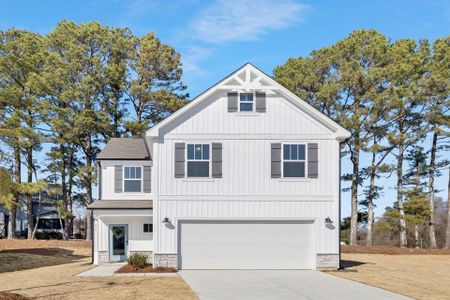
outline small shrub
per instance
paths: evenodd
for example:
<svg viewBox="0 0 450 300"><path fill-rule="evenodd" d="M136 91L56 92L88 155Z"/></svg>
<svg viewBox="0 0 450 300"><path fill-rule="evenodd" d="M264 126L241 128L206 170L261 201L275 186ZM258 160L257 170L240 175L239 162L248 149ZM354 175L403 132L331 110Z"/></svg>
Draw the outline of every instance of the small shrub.
<svg viewBox="0 0 450 300"><path fill-rule="evenodd" d="M128 257L127 261L129 265L135 266L140 268L144 268L146 266L148 257L145 255L137 253L133 253Z"/></svg>

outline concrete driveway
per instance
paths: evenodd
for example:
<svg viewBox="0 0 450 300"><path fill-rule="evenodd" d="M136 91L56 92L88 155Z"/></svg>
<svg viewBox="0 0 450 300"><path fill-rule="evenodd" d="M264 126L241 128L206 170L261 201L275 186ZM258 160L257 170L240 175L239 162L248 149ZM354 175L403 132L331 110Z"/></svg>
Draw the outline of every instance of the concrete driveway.
<svg viewBox="0 0 450 300"><path fill-rule="evenodd" d="M388 300L412 299L407 297L391 292L317 271L283 270L182 270L179 273L197 294L201 300L225 300L254 299L263 300L274 299L279 300L294 299L298 300L303 299L318 299L322 300L331 299L343 299L347 300L352 299L377 300L390 299Z"/></svg>

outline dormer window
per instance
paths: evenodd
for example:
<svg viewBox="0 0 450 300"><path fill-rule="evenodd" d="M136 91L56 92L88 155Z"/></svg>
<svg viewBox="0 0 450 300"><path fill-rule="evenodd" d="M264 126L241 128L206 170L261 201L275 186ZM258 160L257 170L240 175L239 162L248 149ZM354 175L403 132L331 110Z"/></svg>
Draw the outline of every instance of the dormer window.
<svg viewBox="0 0 450 300"><path fill-rule="evenodd" d="M125 166L124 169L124 183L123 188L124 186L124 192L141 192L142 190L142 167L138 166Z"/></svg>
<svg viewBox="0 0 450 300"><path fill-rule="evenodd" d="M240 93L240 95L239 102L240 100L239 106L239 110L242 112L253 112L254 110L254 97L253 93Z"/></svg>

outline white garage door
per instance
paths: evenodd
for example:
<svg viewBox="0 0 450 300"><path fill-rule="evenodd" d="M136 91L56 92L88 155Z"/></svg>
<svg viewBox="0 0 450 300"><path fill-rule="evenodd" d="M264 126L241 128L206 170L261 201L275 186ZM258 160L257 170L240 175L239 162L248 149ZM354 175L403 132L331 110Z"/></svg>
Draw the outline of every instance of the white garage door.
<svg viewBox="0 0 450 300"><path fill-rule="evenodd" d="M313 223L308 221L185 221L180 223L179 234L179 267L183 269L314 269L313 248L314 243L313 232Z"/></svg>

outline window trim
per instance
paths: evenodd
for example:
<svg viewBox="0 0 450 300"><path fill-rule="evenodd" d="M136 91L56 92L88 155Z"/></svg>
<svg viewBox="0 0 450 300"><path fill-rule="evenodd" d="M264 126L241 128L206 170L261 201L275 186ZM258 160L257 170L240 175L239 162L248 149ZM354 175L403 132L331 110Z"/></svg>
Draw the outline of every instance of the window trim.
<svg viewBox="0 0 450 300"><path fill-rule="evenodd" d="M200 181L206 179L211 179L212 177L212 143L198 142L188 142L190 143L185 143L185 179L192 179ZM209 147L209 158L208 160L202 159L188 159L188 146L190 145L194 145L194 148L196 144L204 145L208 145ZM207 161L208 163L208 177L189 176L188 173L188 163L191 162L205 162ZM194 153L195 153L195 149L194 149Z"/></svg>
<svg viewBox="0 0 450 300"><path fill-rule="evenodd" d="M143 228L143 234L153 234L153 223L142 223L143 225L142 230ZM145 231L145 225L147 224L151 225L152 229L152 231L146 232Z"/></svg>
<svg viewBox="0 0 450 300"><path fill-rule="evenodd" d="M285 143L281 143L281 179L288 180L292 180L296 181L301 180L308 179L308 173L307 175L308 165L308 152L307 143L291 142L287 142ZM305 176L301 177L298 177L284 176L284 161L289 162L304 162L305 164L305 168L304 173L305 171ZM294 160L285 160L284 156L284 146L287 145L303 145L305 148L305 156L304 160L298 160L300 159Z"/></svg>
<svg viewBox="0 0 450 300"><path fill-rule="evenodd" d="M122 181L123 189L123 193L132 193L134 194L139 193L143 193L143 166L127 165L125 166L123 166L123 168L122 172L123 172L122 176L123 180ZM140 168L141 170L141 178L139 179L126 179L125 176L125 169L131 167L136 168ZM140 191L138 192L125 191L125 180L135 180L135 181L139 180L140 182Z"/></svg>
<svg viewBox="0 0 450 300"><path fill-rule="evenodd" d="M237 112L244 114L247 113L255 113L256 111L256 105L255 100L256 102L256 96L255 91L251 91L253 92L238 92L238 108ZM251 103L252 105L252 110L250 111L241 111L241 94L252 94L253 100L254 101L243 101L243 103Z"/></svg>

